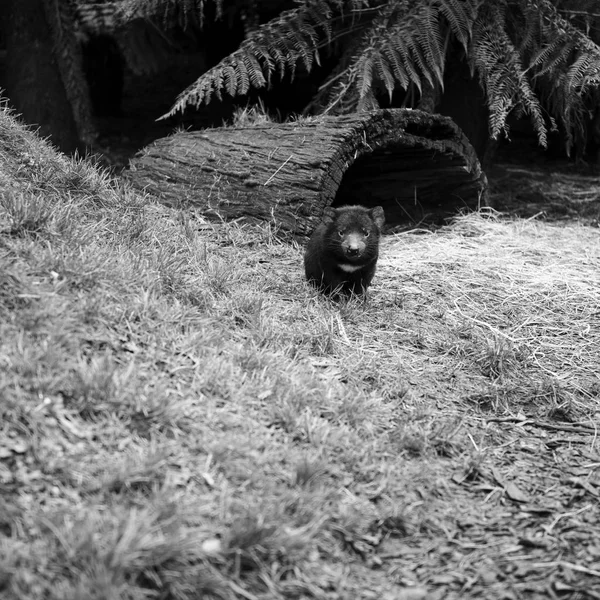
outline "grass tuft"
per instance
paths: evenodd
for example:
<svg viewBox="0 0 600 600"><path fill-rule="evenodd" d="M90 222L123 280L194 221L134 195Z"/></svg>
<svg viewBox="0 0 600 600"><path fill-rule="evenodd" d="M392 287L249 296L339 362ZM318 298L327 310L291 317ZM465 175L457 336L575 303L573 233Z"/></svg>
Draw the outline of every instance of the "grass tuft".
<svg viewBox="0 0 600 600"><path fill-rule="evenodd" d="M14 235L36 234L45 230L46 225L50 219L52 210L50 204L42 198L38 196L27 196L22 193L15 193L9 191L0 197L0 205L4 211L4 216L8 223L7 234Z"/></svg>

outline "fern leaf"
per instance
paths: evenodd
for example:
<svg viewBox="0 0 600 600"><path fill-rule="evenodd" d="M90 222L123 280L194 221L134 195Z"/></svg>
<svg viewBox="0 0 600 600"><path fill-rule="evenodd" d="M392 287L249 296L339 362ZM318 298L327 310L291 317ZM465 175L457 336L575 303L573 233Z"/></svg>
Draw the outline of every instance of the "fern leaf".
<svg viewBox="0 0 600 600"><path fill-rule="evenodd" d="M544 147L547 143L547 130L539 101L534 93L528 80L519 53L506 33L505 22L506 14L497 6L489 7L477 20L474 29L472 55L472 61L487 94L490 117L490 136L496 140L500 133L507 133L507 118L511 111L517 108L530 116L532 123L537 134L539 143Z"/></svg>
<svg viewBox="0 0 600 600"><path fill-rule="evenodd" d="M230 95L234 95L237 89L237 78L236 71L233 67L229 65L224 69L222 74L223 80L224 85L223 86Z"/></svg>
<svg viewBox="0 0 600 600"><path fill-rule="evenodd" d="M360 62L360 68L358 71L358 84L359 96L362 102L371 94L373 79L373 69L374 65L373 52L371 51L364 54Z"/></svg>
<svg viewBox="0 0 600 600"><path fill-rule="evenodd" d="M392 47L397 51L397 55L405 69L411 83L413 83L421 93L421 80L414 63L410 50L402 40L399 38L392 41Z"/></svg>
<svg viewBox="0 0 600 600"><path fill-rule="evenodd" d="M277 69L282 76L287 70L293 74L296 66L299 62L310 72L318 54L318 47L323 37L331 34L331 16L336 9L340 10L343 4L340 0L305 0L304 4L282 13L276 18L254 30L237 50L205 73L195 82L180 94L176 102L162 118L168 117L190 105L198 106L209 101L213 93L219 95L222 89L231 94L245 88L243 84L232 85L233 78L230 69L235 71L244 68L245 72L239 81L247 81L255 88L264 87L270 80L273 71ZM356 0L352 0L351 6L360 5ZM228 73L227 77L223 78L223 73Z"/></svg>
<svg viewBox="0 0 600 600"><path fill-rule="evenodd" d="M392 69L393 75L401 88L406 89L410 86L410 81L404 67L401 63L397 52L393 50L391 46L386 45L381 50Z"/></svg>
<svg viewBox="0 0 600 600"><path fill-rule="evenodd" d="M416 38L419 46L425 59L428 71L435 73L438 82L443 83L444 49L443 39L439 31L438 14L431 6L424 6L420 12L419 21L423 24Z"/></svg>
<svg viewBox="0 0 600 600"><path fill-rule="evenodd" d="M411 38L407 40L408 56L412 63L417 66L420 73L428 82L432 87L434 84L434 78L431 73L427 60L417 39ZM418 77L418 84L416 78L414 82L417 86L421 93L421 85L420 81L421 77ZM415 67L415 72L418 72Z"/></svg>
<svg viewBox="0 0 600 600"><path fill-rule="evenodd" d="M556 36L555 39L545 46L539 49L530 59L530 68L535 69L535 76L540 77L557 69L562 64L566 64L575 46L575 40L571 39L566 39L566 36Z"/></svg>
<svg viewBox="0 0 600 600"><path fill-rule="evenodd" d="M257 56L259 60L269 61L273 68L268 73L267 78L269 81L270 72L277 69L280 78L283 78L285 74L288 61L287 47L281 43L281 40L277 39L270 47L269 52L265 51L263 47L259 46L257 48Z"/></svg>
<svg viewBox="0 0 600 600"><path fill-rule="evenodd" d="M373 60L378 79L382 82L388 93L389 99L391 101L394 90L396 86L396 81L387 59L379 53L376 53Z"/></svg>
<svg viewBox="0 0 600 600"><path fill-rule="evenodd" d="M241 65L237 72L237 94L241 95L245 95L249 92L251 85L249 75L247 69Z"/></svg>
<svg viewBox="0 0 600 600"><path fill-rule="evenodd" d="M526 5L523 10L523 26L520 35L520 40L518 46L520 54L525 55L530 52L537 53L539 48L543 46L546 42L545 30L546 26L543 13L536 9L530 5Z"/></svg>
<svg viewBox="0 0 600 600"><path fill-rule="evenodd" d="M437 4L437 9L445 18L449 25L452 32L461 44L466 52L468 51L468 45L471 38L473 24L476 18L479 4L476 0L468 0L464 1L458 0L440 0Z"/></svg>
<svg viewBox="0 0 600 600"><path fill-rule="evenodd" d="M597 86L600 82L600 52L595 56L589 53L581 53L571 66L567 72L566 84L566 88L569 93L572 90L579 92L585 91L586 88L592 85Z"/></svg>
<svg viewBox="0 0 600 600"><path fill-rule="evenodd" d="M264 87L267 83L267 79L262 72L260 63L254 55L250 54L242 55L242 63L247 69L249 80L253 87L258 88Z"/></svg>

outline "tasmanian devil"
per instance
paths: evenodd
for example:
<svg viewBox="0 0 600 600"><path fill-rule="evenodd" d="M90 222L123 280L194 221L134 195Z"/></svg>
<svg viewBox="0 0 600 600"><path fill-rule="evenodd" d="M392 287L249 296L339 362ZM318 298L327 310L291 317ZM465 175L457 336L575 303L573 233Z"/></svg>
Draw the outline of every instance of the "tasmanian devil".
<svg viewBox="0 0 600 600"><path fill-rule="evenodd" d="M308 242L304 257L305 272L307 280L323 292L348 295L352 293L361 294L365 292L374 277L378 257L380 236L385 220L383 208L379 206L371 209L356 205L336 208L329 207L325 209L322 222L318 225Z"/></svg>

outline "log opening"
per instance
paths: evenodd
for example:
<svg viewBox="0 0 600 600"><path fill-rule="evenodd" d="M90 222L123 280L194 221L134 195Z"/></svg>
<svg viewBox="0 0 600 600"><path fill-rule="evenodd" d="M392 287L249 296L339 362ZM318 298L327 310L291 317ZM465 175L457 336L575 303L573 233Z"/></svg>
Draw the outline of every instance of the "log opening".
<svg viewBox="0 0 600 600"><path fill-rule="evenodd" d="M345 173L332 206L340 206L344 204L362 204L369 207L380 205L384 207L388 225L425 222L439 222L463 209L479 208L485 189L480 190L481 196L476 198L477 189L473 190L473 183L464 171L463 163L453 155L421 148L387 148L358 158Z"/></svg>

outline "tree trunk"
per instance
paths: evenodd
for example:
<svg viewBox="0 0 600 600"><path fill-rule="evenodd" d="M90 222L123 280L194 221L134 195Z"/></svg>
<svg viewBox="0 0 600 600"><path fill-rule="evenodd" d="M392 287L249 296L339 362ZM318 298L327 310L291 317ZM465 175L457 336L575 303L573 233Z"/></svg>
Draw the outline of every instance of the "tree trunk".
<svg viewBox="0 0 600 600"><path fill-rule="evenodd" d="M39 126L39 134L43 137L49 137L54 144L64 152L72 152L78 149L82 150L90 132L91 122L88 118L83 127L79 127L74 115L71 99L67 94L59 63L56 58L55 51L57 45L46 17L47 11L43 0L5 0L2 19L7 52L6 92L11 104L27 124Z"/></svg>
<svg viewBox="0 0 600 600"><path fill-rule="evenodd" d="M82 50L75 33L75 6L72 0L42 0L53 43L54 54L63 85L75 122L79 141L86 145L90 145L97 136L96 128L93 122L90 92L84 73Z"/></svg>
<svg viewBox="0 0 600 600"><path fill-rule="evenodd" d="M317 118L282 124L271 123L239 128L219 128L175 135L157 141L132 162L127 176L136 187L154 195L163 203L174 206L194 206L209 216L271 220L284 229L300 235L310 234L319 221L325 207L346 204L383 205L390 225L409 222L437 221L456 213L458 208L476 208L485 202L486 179L473 149L464 135L450 118L414 110L381 110L346 116Z"/></svg>

